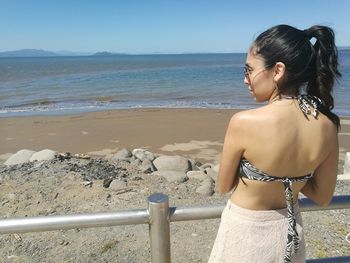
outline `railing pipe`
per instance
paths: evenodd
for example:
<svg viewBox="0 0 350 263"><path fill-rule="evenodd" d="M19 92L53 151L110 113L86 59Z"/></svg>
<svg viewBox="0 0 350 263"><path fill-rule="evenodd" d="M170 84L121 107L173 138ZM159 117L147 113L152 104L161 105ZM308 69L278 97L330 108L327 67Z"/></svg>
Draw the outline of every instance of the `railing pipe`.
<svg viewBox="0 0 350 263"><path fill-rule="evenodd" d="M171 207L170 210L170 220L171 222L182 221L193 220L208 219L212 219L219 218L224 208L224 205L213 205L209 206L205 206L179 207Z"/></svg>
<svg viewBox="0 0 350 263"><path fill-rule="evenodd" d="M169 200L167 195L157 193L148 197L148 210L144 209L128 210L109 213L99 213L53 216L31 217L12 219L4 219L0 220L0 234L35 232L50 231L55 230L81 228L103 227L121 225L149 224L152 263L171 263L170 244L170 222L192 220L219 218L225 206L224 204L220 205L185 207L173 207L169 208ZM299 200L301 212L324 210L345 209L350 208L350 195L343 195L339 196L334 196L328 207L320 207L307 198L303 198Z"/></svg>
<svg viewBox="0 0 350 263"><path fill-rule="evenodd" d="M36 232L78 228L101 227L124 225L145 224L149 224L149 212L145 209L137 209L135 210L130 210L107 213L100 213L82 214L70 215L50 216L32 217L8 219L4 219L0 220L0 234L15 233ZM178 221L194 220L219 218L224 208L224 204L220 205L203 206L185 207L173 207L169 208L169 221L173 222ZM319 207L310 200L306 198L302 198L300 201L300 208L301 212L311 211L326 210L343 209L350 208L350 195L343 195L339 196L334 196L331 203L328 207Z"/></svg>
<svg viewBox="0 0 350 263"><path fill-rule="evenodd" d="M131 210L108 213L101 213L81 214L71 215L49 216L31 217L11 219L6 219L0 220L0 234L15 233L36 232L57 230L66 229L82 228L103 227L120 225L143 224L147 224L149 221L149 215L146 209L139 209L135 210Z"/></svg>
<svg viewBox="0 0 350 263"><path fill-rule="evenodd" d="M220 217L225 206L225 204L221 205L202 206L184 207L170 207L170 222L193 220L206 219L212 219ZM329 206L325 207L321 207L315 204L314 202L307 198L302 198L299 200L300 208L301 212L311 211L328 210L343 209L350 208L350 195L340 195L338 196L334 196Z"/></svg>
<svg viewBox="0 0 350 263"><path fill-rule="evenodd" d="M170 237L169 204L169 200L167 195L158 193L152 195L148 198L149 206L149 228L151 249L151 253L152 263L171 263L170 242Z"/></svg>
<svg viewBox="0 0 350 263"><path fill-rule="evenodd" d="M315 204L314 202L307 198L301 198L299 202L300 206L301 212L311 211L328 210L342 209L346 209L350 208L350 195L339 195L333 197L330 203L327 207L321 207Z"/></svg>

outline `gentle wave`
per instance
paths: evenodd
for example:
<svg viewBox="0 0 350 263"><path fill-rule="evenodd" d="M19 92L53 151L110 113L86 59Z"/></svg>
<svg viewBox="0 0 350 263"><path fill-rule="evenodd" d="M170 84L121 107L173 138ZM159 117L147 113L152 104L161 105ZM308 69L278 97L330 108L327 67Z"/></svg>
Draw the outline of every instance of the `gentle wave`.
<svg viewBox="0 0 350 263"><path fill-rule="evenodd" d="M58 103L42 105L31 105L18 107L4 108L0 109L0 117L18 116L35 115L59 115L74 114L84 112L124 109L145 108L199 108L218 109L239 109L241 110L259 107L261 104L245 102L237 104L231 103L213 103L205 101L190 102L186 101L171 101L160 103L133 103L125 101L126 102L111 103L97 102L93 104L79 103L68 104L66 103L62 104ZM346 106L342 107L336 107L334 112L341 116L349 116L350 106Z"/></svg>
<svg viewBox="0 0 350 263"><path fill-rule="evenodd" d="M253 104L241 104L237 105L228 103L212 103L204 101L200 102L185 102L177 101L158 103L132 103L125 101L126 102L110 103L97 102L94 104L79 103L73 104L69 104L65 103L63 104L55 103L43 105L30 105L18 107L14 107L4 108L0 109L0 117L13 116L33 115L50 114L59 114L57 115L73 114L83 112L97 111L110 110L125 109L142 108L200 108L223 109L247 109L257 106Z"/></svg>

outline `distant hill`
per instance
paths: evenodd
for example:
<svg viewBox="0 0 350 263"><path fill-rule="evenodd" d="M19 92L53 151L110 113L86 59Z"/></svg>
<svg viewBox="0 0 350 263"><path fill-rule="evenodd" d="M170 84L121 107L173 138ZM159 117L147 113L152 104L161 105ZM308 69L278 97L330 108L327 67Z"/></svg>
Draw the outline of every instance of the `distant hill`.
<svg viewBox="0 0 350 263"><path fill-rule="evenodd" d="M61 50L59 51L55 51L56 54L63 56L89 56L93 54L93 52L74 52L65 50Z"/></svg>
<svg viewBox="0 0 350 263"><path fill-rule="evenodd" d="M3 52L0 52L0 57L47 57L68 56L89 56L93 53L89 52L75 52L63 50L57 51L55 52L43 50L33 49L24 49L20 50Z"/></svg>
<svg viewBox="0 0 350 263"><path fill-rule="evenodd" d="M115 56L126 55L128 54L122 53L115 53L104 51L102 52L98 52L92 55L93 56Z"/></svg>
<svg viewBox="0 0 350 263"><path fill-rule="evenodd" d="M47 57L60 56L60 55L54 52L42 50L32 49L21 49L23 50L10 51L4 52L0 52L0 57Z"/></svg>
<svg viewBox="0 0 350 263"><path fill-rule="evenodd" d="M101 52L94 53L94 54L86 52L74 52L63 50L55 52L43 50L33 49L23 49L21 50L1 52L0 53L0 57L47 57L68 56L115 56L126 55L128 54L120 53L114 53L105 51Z"/></svg>

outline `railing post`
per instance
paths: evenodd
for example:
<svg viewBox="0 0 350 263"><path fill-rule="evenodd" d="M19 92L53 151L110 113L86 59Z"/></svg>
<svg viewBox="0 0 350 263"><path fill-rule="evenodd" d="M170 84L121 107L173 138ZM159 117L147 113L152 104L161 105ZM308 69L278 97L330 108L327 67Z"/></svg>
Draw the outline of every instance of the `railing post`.
<svg viewBox="0 0 350 263"><path fill-rule="evenodd" d="M151 253L152 263L171 263L170 244L170 231L169 208L169 199L167 195L160 193L155 193L148 197L148 208L150 220L149 221L149 231L150 237Z"/></svg>

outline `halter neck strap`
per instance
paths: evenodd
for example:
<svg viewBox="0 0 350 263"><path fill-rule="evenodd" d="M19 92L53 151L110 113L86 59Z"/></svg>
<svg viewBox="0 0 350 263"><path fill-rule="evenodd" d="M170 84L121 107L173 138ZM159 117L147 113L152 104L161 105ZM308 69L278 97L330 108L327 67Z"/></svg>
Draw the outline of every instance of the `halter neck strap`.
<svg viewBox="0 0 350 263"><path fill-rule="evenodd" d="M306 117L311 114L316 120L319 114L319 110L322 104L322 100L318 97L306 94L302 94L304 95L292 96L279 96L278 99L271 101L273 102L278 100L287 99L294 99L298 101L299 106L305 117Z"/></svg>

